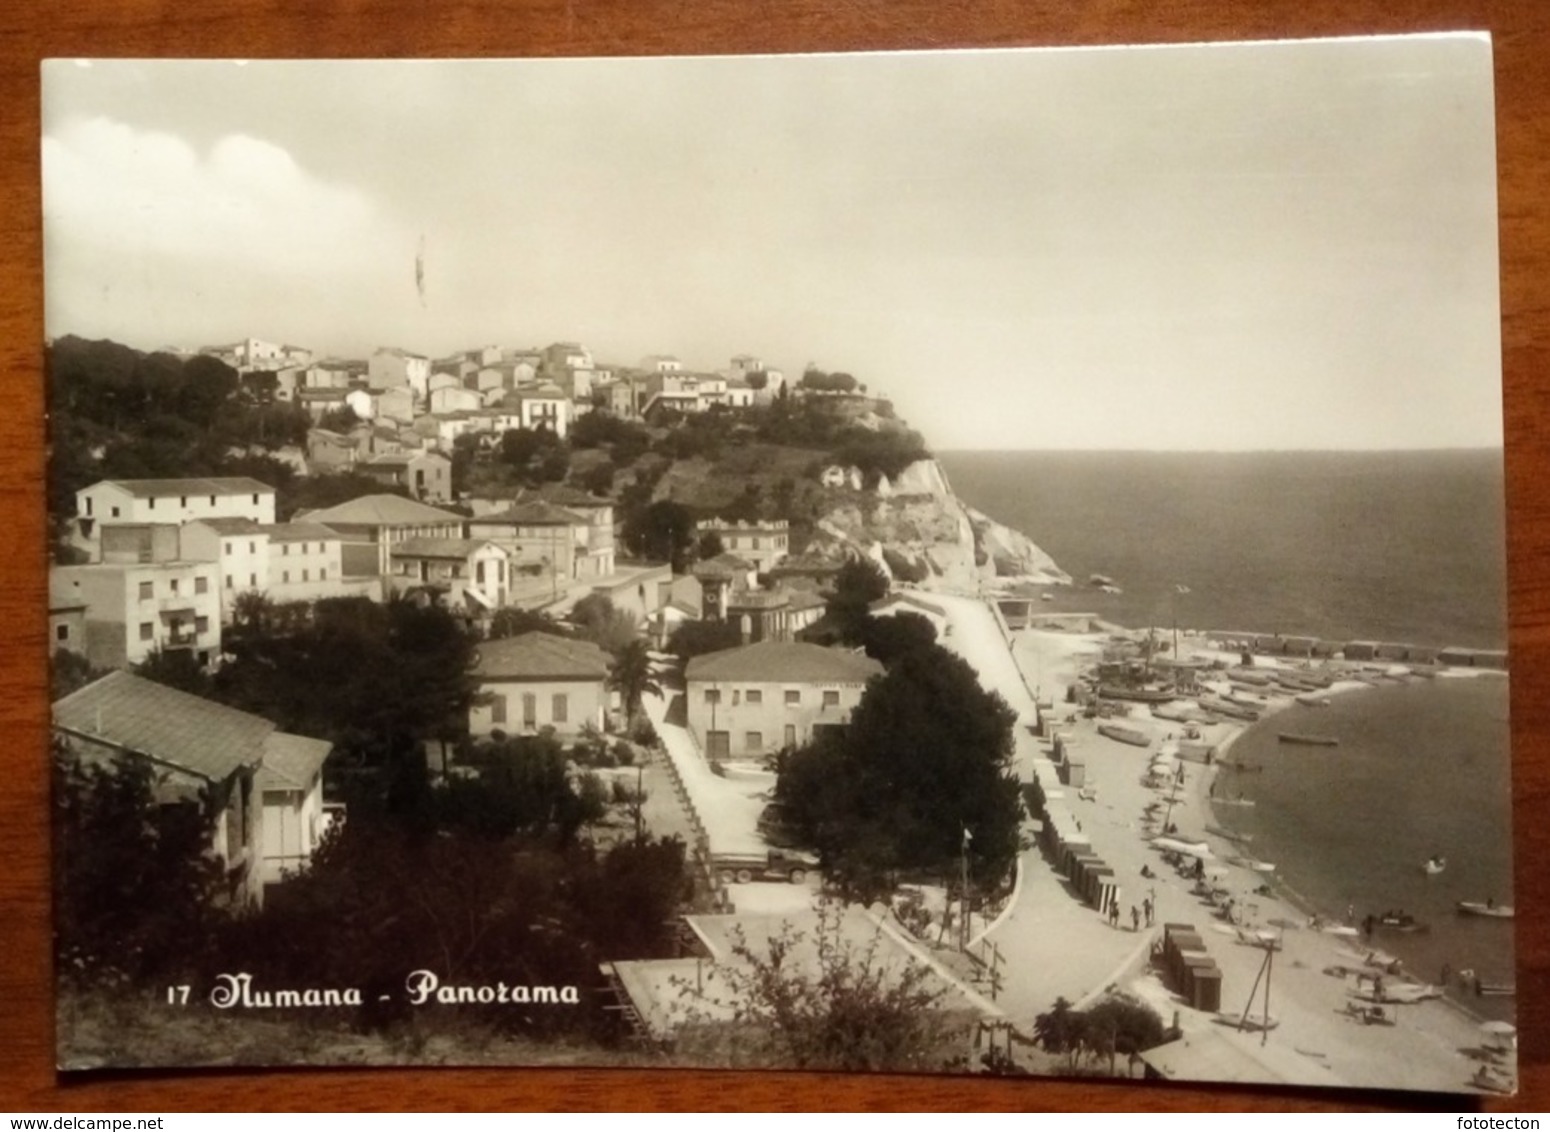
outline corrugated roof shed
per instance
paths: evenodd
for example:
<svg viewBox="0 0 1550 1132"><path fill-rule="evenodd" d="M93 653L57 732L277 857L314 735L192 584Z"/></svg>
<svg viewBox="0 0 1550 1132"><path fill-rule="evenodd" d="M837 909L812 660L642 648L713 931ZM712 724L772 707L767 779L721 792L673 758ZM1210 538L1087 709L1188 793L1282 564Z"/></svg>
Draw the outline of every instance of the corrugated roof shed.
<svg viewBox="0 0 1550 1132"><path fill-rule="evenodd" d="M242 766L256 767L262 759L265 741L277 728L267 720L118 670L56 702L53 706L53 725L64 731L144 755L153 761L178 768L213 782L223 781Z"/></svg>

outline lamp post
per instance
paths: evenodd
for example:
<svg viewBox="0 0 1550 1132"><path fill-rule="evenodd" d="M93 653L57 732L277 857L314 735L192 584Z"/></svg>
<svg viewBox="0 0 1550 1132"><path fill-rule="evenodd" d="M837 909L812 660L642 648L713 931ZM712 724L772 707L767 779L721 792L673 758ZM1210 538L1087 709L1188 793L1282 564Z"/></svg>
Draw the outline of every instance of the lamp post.
<svg viewBox="0 0 1550 1132"><path fill-rule="evenodd" d="M968 873L968 854L973 835L965 825L961 847L961 873L962 911L960 927L960 951L967 951L968 927L970 911Z"/></svg>

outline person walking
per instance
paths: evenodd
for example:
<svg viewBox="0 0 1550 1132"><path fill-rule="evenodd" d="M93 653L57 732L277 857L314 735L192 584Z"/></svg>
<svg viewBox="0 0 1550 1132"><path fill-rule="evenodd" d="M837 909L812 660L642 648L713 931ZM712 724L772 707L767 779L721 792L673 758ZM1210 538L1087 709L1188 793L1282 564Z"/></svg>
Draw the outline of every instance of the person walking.
<svg viewBox="0 0 1550 1132"><path fill-rule="evenodd" d="M1151 927L1154 922L1154 907L1151 898L1148 897L1143 899L1143 908L1146 926Z"/></svg>
<svg viewBox="0 0 1550 1132"><path fill-rule="evenodd" d="M1140 923L1140 913L1137 907L1133 905L1130 908L1130 915L1132 922L1132 932L1139 931Z"/></svg>

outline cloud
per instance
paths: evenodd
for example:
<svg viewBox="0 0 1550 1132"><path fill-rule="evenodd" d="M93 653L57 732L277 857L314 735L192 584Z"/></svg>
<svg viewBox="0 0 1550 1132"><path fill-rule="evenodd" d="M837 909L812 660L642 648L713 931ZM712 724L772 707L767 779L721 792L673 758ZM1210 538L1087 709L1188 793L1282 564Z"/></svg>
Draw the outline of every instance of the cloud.
<svg viewBox="0 0 1550 1132"><path fill-rule="evenodd" d="M401 259L401 245L413 241L386 219L368 196L348 186L329 183L305 171L282 146L238 133L222 137L203 154L173 134L142 130L102 117L70 121L43 139L42 163L50 332L124 332L123 322L136 318L158 323L155 313L186 305L192 296L229 303L276 292L293 296L298 287L327 294L358 290L380 273L375 264L387 253Z"/></svg>

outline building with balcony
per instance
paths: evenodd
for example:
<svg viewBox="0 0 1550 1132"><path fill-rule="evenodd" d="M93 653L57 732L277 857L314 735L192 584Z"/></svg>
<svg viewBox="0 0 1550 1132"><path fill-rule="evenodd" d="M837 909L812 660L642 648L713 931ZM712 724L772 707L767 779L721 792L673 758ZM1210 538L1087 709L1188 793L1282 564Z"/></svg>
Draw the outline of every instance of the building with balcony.
<svg viewBox="0 0 1550 1132"><path fill-rule="evenodd" d="M85 646L79 649L94 666L102 668L125 667L143 662L155 651L189 650L200 665L207 665L219 656L221 645L221 611L218 567L215 563L171 560L137 563L105 563L50 568L51 603L56 599L85 605Z"/></svg>

